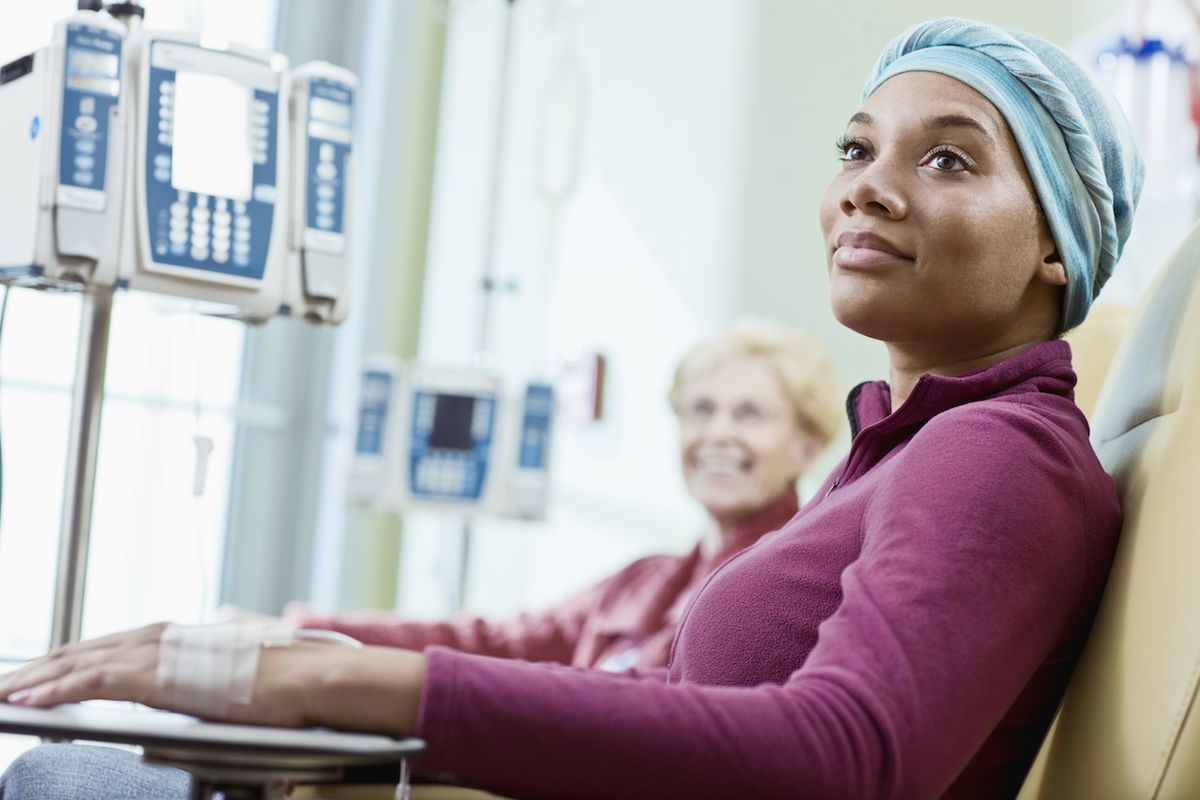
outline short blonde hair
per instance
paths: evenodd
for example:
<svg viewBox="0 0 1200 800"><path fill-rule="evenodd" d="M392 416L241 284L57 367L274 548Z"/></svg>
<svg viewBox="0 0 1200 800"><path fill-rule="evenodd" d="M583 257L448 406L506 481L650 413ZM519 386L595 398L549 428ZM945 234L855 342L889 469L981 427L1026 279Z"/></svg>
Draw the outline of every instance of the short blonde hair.
<svg viewBox="0 0 1200 800"><path fill-rule="evenodd" d="M828 443L838 433L844 417L842 399L833 363L824 347L813 338L762 320L738 320L717 335L694 346L683 358L676 369L669 397L671 405L677 415L681 412L685 386L691 380L733 358L757 356L765 358L775 370L792 405L796 420L805 429Z"/></svg>

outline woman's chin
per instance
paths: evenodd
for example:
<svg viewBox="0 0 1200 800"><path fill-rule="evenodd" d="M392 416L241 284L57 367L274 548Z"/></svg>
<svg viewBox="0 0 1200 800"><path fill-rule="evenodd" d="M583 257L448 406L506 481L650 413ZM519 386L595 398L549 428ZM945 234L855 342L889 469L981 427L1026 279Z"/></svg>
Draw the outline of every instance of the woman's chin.
<svg viewBox="0 0 1200 800"><path fill-rule="evenodd" d="M746 492L736 493L721 493L711 492L702 496L696 495L697 499L712 518L718 521L741 517L756 510L755 498L749 496Z"/></svg>
<svg viewBox="0 0 1200 800"><path fill-rule="evenodd" d="M891 319L895 309L882 302L878 303L867 302L865 298L853 297L838 303L836 297L832 307L834 316L841 325L864 336L883 341L889 341L897 339Z"/></svg>

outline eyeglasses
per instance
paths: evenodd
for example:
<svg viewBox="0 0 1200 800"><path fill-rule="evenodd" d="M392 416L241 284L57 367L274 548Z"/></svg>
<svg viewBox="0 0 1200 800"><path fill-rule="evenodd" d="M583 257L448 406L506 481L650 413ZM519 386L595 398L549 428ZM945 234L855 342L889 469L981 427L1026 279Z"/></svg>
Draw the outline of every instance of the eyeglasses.
<svg viewBox="0 0 1200 800"><path fill-rule="evenodd" d="M729 407L724 407L709 399L698 399L683 406L680 411L680 419L683 424L692 427L700 427L710 425L724 413L734 425L744 429L761 428L787 418L785 411L765 407L753 402L742 402Z"/></svg>

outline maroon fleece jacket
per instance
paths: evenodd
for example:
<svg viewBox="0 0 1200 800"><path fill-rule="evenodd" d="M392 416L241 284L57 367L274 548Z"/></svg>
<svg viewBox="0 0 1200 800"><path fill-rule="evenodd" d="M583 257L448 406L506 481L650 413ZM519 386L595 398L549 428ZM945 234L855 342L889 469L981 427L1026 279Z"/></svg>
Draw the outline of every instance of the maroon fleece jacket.
<svg viewBox="0 0 1200 800"><path fill-rule="evenodd" d="M1089 446L1087 424L1072 400L1074 377L1067 343L1051 340L997 364L958 377L923 376L895 413L886 383L862 384L850 397L852 448L815 498L784 527L728 561L708 579L684 614L667 671L612 674L554 665L504 661L431 647L416 732L429 746L419 771L454 774L460 781L516 798L856 798L1011 797L1019 786L1062 693L1107 574L1121 521L1115 489Z"/></svg>

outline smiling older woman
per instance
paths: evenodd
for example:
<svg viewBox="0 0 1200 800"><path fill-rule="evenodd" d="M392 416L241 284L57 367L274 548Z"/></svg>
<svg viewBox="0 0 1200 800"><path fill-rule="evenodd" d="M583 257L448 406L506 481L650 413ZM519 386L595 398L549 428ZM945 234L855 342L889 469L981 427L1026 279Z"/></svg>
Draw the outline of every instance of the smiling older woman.
<svg viewBox="0 0 1200 800"><path fill-rule="evenodd" d="M795 485L843 424L834 370L826 351L815 341L767 322L741 321L691 348L676 370L669 398L680 424L681 467L687 489L708 515L712 529L686 555L648 555L546 609L495 622L467 614L436 623L406 620L389 613L322 614L302 604L289 604L284 618L299 627L333 630L353 637L364 643L421 650L434 644L481 655L563 663L615 671L632 667L665 667L677 625L688 602L710 573L728 558L784 524L799 510Z"/></svg>
<svg viewBox="0 0 1200 800"><path fill-rule="evenodd" d="M666 674L610 674L492 660L435 648L423 654L372 648L353 652L313 645L263 651L253 697L225 716L419 735L430 748L422 767L515 797L858 798L1011 797L1019 786L1059 699L1102 587L1121 520L1115 492L1088 444L1086 422L1073 402L1070 348L1056 336L1080 321L1116 262L1128 232L1142 174L1124 120L1067 54L1037 38L963 20L943 18L910 29L884 51L838 151L842 165L821 205L834 312L845 325L887 343L892 380L858 386L847 405L854 437L850 451L819 492L787 525L729 561L710 578L683 615ZM171 688L155 683L162 629L150 627L35 662L0 685L10 701L41 705L102 695L173 706Z"/></svg>

